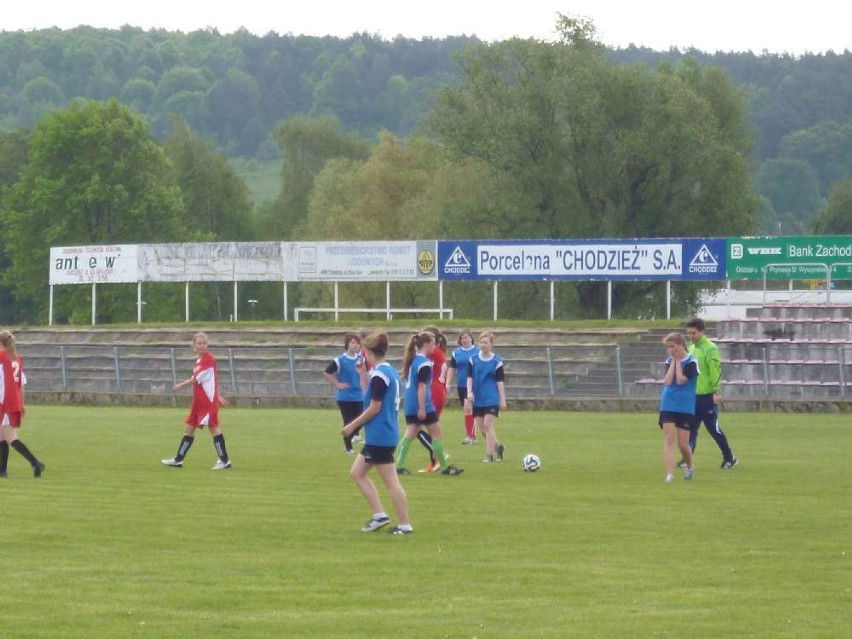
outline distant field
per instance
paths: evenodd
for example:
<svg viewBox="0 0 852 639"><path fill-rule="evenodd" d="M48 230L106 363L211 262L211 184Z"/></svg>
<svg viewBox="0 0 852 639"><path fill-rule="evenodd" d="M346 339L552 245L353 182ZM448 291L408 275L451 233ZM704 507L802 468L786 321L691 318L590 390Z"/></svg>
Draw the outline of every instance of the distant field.
<svg viewBox="0 0 852 639"><path fill-rule="evenodd" d="M850 505L852 432L848 416L732 414L724 421L741 466L721 472L715 443L703 432L698 448L696 480L664 485L660 435L652 414L504 413L497 424L508 451L506 464L482 465L483 446L464 447L460 414L445 414L453 463L467 468L462 477L418 476L404 478L416 534L403 538L358 530L370 513L347 474L352 459L342 454L336 411L227 409L222 421L235 468L214 473L215 456L209 434L201 433L182 470L161 467L160 458L172 456L180 437L184 410L32 406L21 436L48 465L44 478L37 481L13 451L8 479L0 481L0 535L3 557L0 639L108 637L196 638L349 637L473 638L566 637L600 638L849 637L852 626L852 509ZM519 460L526 451L540 454L544 468L537 474L521 473ZM425 454L417 446L411 453L412 466L426 465Z"/></svg>
<svg viewBox="0 0 852 639"><path fill-rule="evenodd" d="M237 158L229 158L230 163L236 172L245 182L249 190L252 200L256 206L262 203L276 199L280 193L281 187L281 160L273 160L265 161L253 159Z"/></svg>

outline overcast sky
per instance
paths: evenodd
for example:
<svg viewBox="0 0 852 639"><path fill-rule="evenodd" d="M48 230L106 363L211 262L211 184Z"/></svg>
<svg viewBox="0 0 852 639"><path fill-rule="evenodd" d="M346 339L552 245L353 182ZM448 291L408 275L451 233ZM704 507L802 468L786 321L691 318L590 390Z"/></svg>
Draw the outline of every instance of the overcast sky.
<svg viewBox="0 0 852 639"><path fill-rule="evenodd" d="M643 0L569 0L558 2L549 0L481 1L457 0L428 0L424 2L373 0L257 0L219 1L173 0L5 0L0 15L0 31L41 29L55 26L65 29L83 24L98 27L118 28L123 25L187 31L213 27L226 34L243 27L256 34L268 33L346 36L365 31L389 39L399 35L413 38L475 35L484 40L502 40L514 36L553 39L557 13L590 18L595 23L600 41L620 48L633 43L658 50L692 47L705 51L740 51L794 53L852 50L852 4L845 0L813 0L795 3L758 0Z"/></svg>

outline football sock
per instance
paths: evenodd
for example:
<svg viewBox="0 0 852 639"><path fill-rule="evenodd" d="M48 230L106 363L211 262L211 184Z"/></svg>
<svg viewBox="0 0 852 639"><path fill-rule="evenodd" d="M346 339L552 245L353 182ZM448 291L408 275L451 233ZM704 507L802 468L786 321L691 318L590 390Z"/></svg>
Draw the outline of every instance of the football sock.
<svg viewBox="0 0 852 639"><path fill-rule="evenodd" d="M446 457L442 438L435 438L432 443L435 451L435 457L439 460L441 469L447 468L448 463Z"/></svg>
<svg viewBox="0 0 852 639"><path fill-rule="evenodd" d="M406 459L412 440L405 437L403 437L398 446L398 453L397 468L404 468Z"/></svg>
<svg viewBox="0 0 852 639"><path fill-rule="evenodd" d="M9 443L3 440L0 444L0 473L6 473L7 471L9 451Z"/></svg>
<svg viewBox="0 0 852 639"><path fill-rule="evenodd" d="M464 418L466 436L471 439L475 439L474 420L473 415L465 415Z"/></svg>
<svg viewBox="0 0 852 639"><path fill-rule="evenodd" d="M216 451L221 461L227 463L229 460L228 454L226 449L224 435L220 433L219 435L214 436L213 440Z"/></svg>
<svg viewBox="0 0 852 639"><path fill-rule="evenodd" d="M10 445L18 452L33 466L36 466L37 460L33 454L29 450L23 442L19 440L14 440Z"/></svg>
<svg viewBox="0 0 852 639"><path fill-rule="evenodd" d="M175 456L175 461L182 461L185 457L188 452L194 441L194 437L185 435L180 442L178 450Z"/></svg>
<svg viewBox="0 0 852 639"><path fill-rule="evenodd" d="M434 450L433 441L429 433L421 429L418 433L418 440L429 452L430 460L434 462L435 456Z"/></svg>
<svg viewBox="0 0 852 639"><path fill-rule="evenodd" d="M381 512L375 513L373 515L373 519L376 520L384 519L388 518L388 516L386 512L382 511Z"/></svg>
<svg viewBox="0 0 852 639"><path fill-rule="evenodd" d="M347 437L345 436L344 435L343 439L345 450L352 450L352 436Z"/></svg>

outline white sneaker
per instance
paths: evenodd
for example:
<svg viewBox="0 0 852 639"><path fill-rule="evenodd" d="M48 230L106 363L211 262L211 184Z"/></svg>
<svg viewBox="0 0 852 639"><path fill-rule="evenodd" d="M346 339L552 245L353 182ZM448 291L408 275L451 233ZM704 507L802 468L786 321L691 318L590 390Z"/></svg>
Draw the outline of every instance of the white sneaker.
<svg viewBox="0 0 852 639"><path fill-rule="evenodd" d="M688 467L685 472L683 479L686 480L693 480L694 468L690 468Z"/></svg>
<svg viewBox="0 0 852 639"><path fill-rule="evenodd" d="M672 474L668 474L665 479L665 483L668 484L672 483L674 479L674 477Z"/></svg>
<svg viewBox="0 0 852 639"><path fill-rule="evenodd" d="M182 461L178 461L172 457L168 459L162 459L161 462L164 465L170 467L175 467L179 468L183 465Z"/></svg>
<svg viewBox="0 0 852 639"><path fill-rule="evenodd" d="M354 435L351 440L354 443L360 443L362 440L361 436L359 435Z"/></svg>
<svg viewBox="0 0 852 639"><path fill-rule="evenodd" d="M217 461L213 468L211 469L216 470L230 469L232 465L231 464L230 460L226 462L224 462L221 459Z"/></svg>

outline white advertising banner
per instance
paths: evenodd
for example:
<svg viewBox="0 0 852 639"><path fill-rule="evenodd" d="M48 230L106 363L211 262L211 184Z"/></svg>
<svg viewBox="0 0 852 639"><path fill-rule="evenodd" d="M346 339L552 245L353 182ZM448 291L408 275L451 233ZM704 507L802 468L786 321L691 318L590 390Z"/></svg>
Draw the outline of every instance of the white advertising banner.
<svg viewBox="0 0 852 639"><path fill-rule="evenodd" d="M298 281L395 281L437 280L436 256L437 241L387 241L365 242L308 242L291 244L291 279Z"/></svg>
<svg viewBox="0 0 852 639"><path fill-rule="evenodd" d="M138 281L138 245L104 245L101 246L50 247L50 264L49 285L57 285L95 283L132 283Z"/></svg>
<svg viewBox="0 0 852 639"><path fill-rule="evenodd" d="M288 270L286 266L289 255L286 244L279 242L211 242L207 243L156 244L142 245L139 257L139 269L142 281L161 282L227 282L250 281L283 281Z"/></svg>

